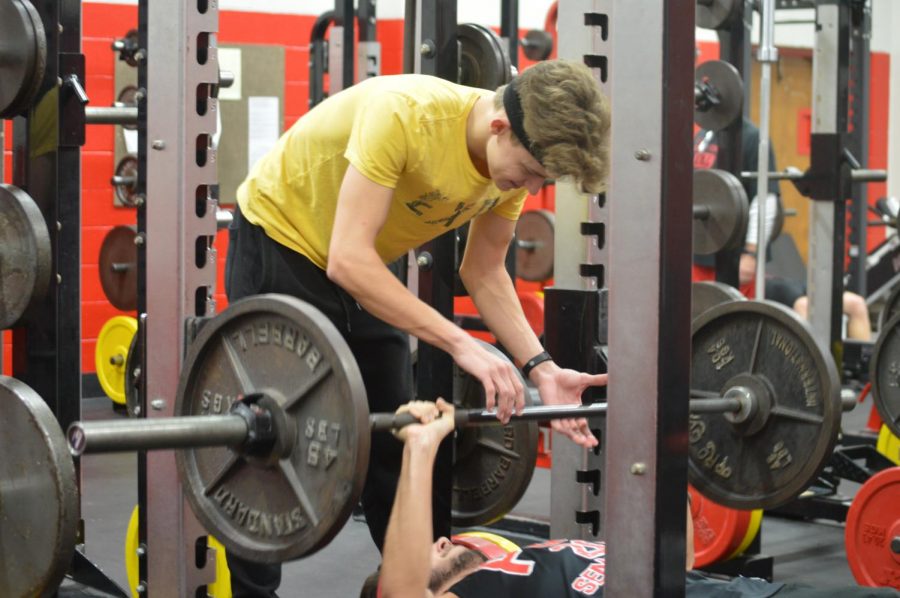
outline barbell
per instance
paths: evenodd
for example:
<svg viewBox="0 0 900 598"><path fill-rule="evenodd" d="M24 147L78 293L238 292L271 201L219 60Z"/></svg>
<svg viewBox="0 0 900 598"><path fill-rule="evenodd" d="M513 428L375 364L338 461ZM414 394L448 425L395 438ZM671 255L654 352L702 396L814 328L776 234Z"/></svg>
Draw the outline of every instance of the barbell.
<svg viewBox="0 0 900 598"><path fill-rule="evenodd" d="M38 441L48 444L40 475L56 481L58 509L42 508L43 513L77 518L77 502L71 507L74 471L68 451L81 452L183 447L175 455L183 490L200 522L233 554L257 562L278 562L305 557L322 548L340 531L360 497L367 468L372 429L387 430L403 423L393 414L369 415L363 381L351 352L336 328L318 310L290 296L264 295L238 301L204 324L188 349L178 387L173 418L73 423L68 432L69 447L51 414L42 419L20 382L4 378L0 390L24 409L5 409L0 431L18 446L32 446L20 460L32 462ZM689 422L689 476L694 487L717 502L737 508L766 508L786 503L805 490L827 461L837 436L841 406L836 368L802 321L784 307L767 302L742 301L717 305L693 320L691 412ZM509 509L525 488L518 482L510 489L509 478L527 482L534 467L535 419L604 415L606 404L571 407L530 406L507 426L485 426L496 414L466 407L484 403L477 380L459 372L462 397L454 397L462 427L457 435L453 485L454 523L486 517L476 506L499 497ZM21 487L22 469L12 457L0 489ZM57 542L66 549L74 536ZM71 558L71 552L60 551L60 558ZM76 529L67 523L54 529Z"/></svg>
<svg viewBox="0 0 900 598"><path fill-rule="evenodd" d="M260 393L232 402L229 415L190 416L144 419L74 422L68 427L67 438L70 453L77 457L87 454L227 446L243 455L257 457L267 455L277 446L282 447L289 445L281 437L288 434L291 440L297 431L284 428L290 417L278 403L264 393ZM730 414L736 421L744 419L757 410L759 399L750 389L741 387L729 390L731 396L690 399L689 410L693 414L710 413ZM608 404L604 402L587 405L539 405L528 407L510 417L510 422L543 422L568 418L589 418L606 415ZM377 413L369 415L369 429L374 432L394 431L417 422L417 418L407 413ZM482 425L502 425L495 410L477 409L456 409L454 416L455 428Z"/></svg>

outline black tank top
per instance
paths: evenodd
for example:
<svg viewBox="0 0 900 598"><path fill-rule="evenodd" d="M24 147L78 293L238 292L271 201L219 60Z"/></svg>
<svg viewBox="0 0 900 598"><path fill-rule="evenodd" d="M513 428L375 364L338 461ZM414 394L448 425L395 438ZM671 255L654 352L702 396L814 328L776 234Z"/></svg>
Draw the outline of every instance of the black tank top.
<svg viewBox="0 0 900 598"><path fill-rule="evenodd" d="M543 543L528 546L519 551L509 553L503 558L486 562L481 567L448 590L461 598L498 598L512 596L519 598L529 598L602 596L605 579L605 543L580 540L551 540Z"/></svg>

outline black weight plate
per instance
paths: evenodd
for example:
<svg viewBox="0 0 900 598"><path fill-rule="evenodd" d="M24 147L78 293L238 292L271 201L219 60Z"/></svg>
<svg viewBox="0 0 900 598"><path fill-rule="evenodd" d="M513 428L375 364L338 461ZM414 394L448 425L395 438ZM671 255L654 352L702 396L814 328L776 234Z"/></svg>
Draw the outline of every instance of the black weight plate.
<svg viewBox="0 0 900 598"><path fill-rule="evenodd" d="M229 553L255 562L276 563L308 556L326 545L340 531L360 497L366 475L370 440L366 394L357 364L340 333L320 311L298 299L283 295L260 295L237 301L202 327L197 339L191 344L182 370L175 409L176 415L226 414L234 401L253 392L263 392L284 408L289 426L297 430L291 454L271 464L247 459L225 447L183 450L177 453L177 464L185 492L200 522L224 545Z"/></svg>
<svg viewBox="0 0 900 598"><path fill-rule="evenodd" d="M715 281L697 281L692 283L691 306L692 320L714 306L732 301L741 301L747 298L737 289L727 284Z"/></svg>
<svg viewBox="0 0 900 598"><path fill-rule="evenodd" d="M452 522L454 526L469 527L488 524L503 517L513 509L528 488L536 464L539 430L537 422L524 421L504 426L477 426L462 428L457 433L453 480ZM472 376L455 368L454 403L465 408L483 408L485 404L483 386ZM495 346L479 341L485 349L502 358L507 359ZM526 407L532 404L530 393L525 392ZM520 374L520 381L525 387L526 381Z"/></svg>
<svg viewBox="0 0 900 598"><path fill-rule="evenodd" d="M34 201L27 193L12 185L0 185L0 268L0 329L15 327L30 305L44 296L50 283L52 260L50 239L44 218Z"/></svg>
<svg viewBox="0 0 900 598"><path fill-rule="evenodd" d="M0 118L11 118L26 111L33 103L44 77L47 50L45 34L40 16L29 1L10 0L0 3L0 39L3 45L0 62Z"/></svg>
<svg viewBox="0 0 900 598"><path fill-rule="evenodd" d="M877 341L875 345L870 363L870 379L872 383L872 389L873 401L881 418L895 436L900 436L900 314L895 314L881 330Z"/></svg>
<svg viewBox="0 0 900 598"><path fill-rule="evenodd" d="M711 255L723 250L738 247L743 243L747 227L749 208L746 192L737 177L727 171L715 169L696 169L693 174L693 207L708 210L705 218L695 217L693 221L693 251L698 254Z"/></svg>
<svg viewBox="0 0 900 598"><path fill-rule="evenodd" d="M807 324L788 308L769 301L738 301L715 306L693 321L691 388L704 394L723 395L738 387L750 388L760 399L758 412L745 423L734 423L731 414L691 414L689 426L689 480L704 495L718 503L736 509L773 508L791 501L814 481L832 453L839 429L842 411L839 379L832 358L815 340Z"/></svg>
<svg viewBox="0 0 900 598"><path fill-rule="evenodd" d="M122 311L131 311L137 308L137 247L135 243L136 231L133 227L120 225L111 229L106 235L102 243L98 259L98 264L101 286L107 298L113 306Z"/></svg>
<svg viewBox="0 0 900 598"><path fill-rule="evenodd" d="M695 85L704 85L709 87L718 99L718 103L705 109L695 105L694 120L701 128L717 131L723 129L728 126L741 116L743 99L743 86L741 76L735 67L729 63L721 60L714 60L705 62L698 66L695 72Z"/></svg>
<svg viewBox="0 0 900 598"><path fill-rule="evenodd" d="M879 315L879 319L878 326L879 330L885 330L889 321L900 312L900 283L897 283L891 291Z"/></svg>
<svg viewBox="0 0 900 598"><path fill-rule="evenodd" d="M0 596L9 597L54 595L71 563L76 542L76 532L80 513L74 466L62 431L54 415L38 394L25 384L13 378L0 375L0 445L2 452L0 459Z"/></svg>
<svg viewBox="0 0 900 598"><path fill-rule="evenodd" d="M511 63L503 43L497 34L487 27L471 23L458 24L457 35L460 45L460 72L459 83L468 86L492 90L511 81L512 77L512 70Z"/></svg>
<svg viewBox="0 0 900 598"><path fill-rule="evenodd" d="M743 6L743 0L712 0L708 2L700 1L696 2L696 26L708 29L726 29L740 14L740 10Z"/></svg>
<svg viewBox="0 0 900 598"><path fill-rule="evenodd" d="M554 269L554 239L555 217L553 213L547 210L529 210L521 214L516 226L516 275L526 281L545 281L552 278Z"/></svg>
<svg viewBox="0 0 900 598"><path fill-rule="evenodd" d="M553 38L551 34L546 31L538 29L532 29L527 32L521 43L525 55L529 60L536 61L542 61L548 59L552 52L553 48Z"/></svg>

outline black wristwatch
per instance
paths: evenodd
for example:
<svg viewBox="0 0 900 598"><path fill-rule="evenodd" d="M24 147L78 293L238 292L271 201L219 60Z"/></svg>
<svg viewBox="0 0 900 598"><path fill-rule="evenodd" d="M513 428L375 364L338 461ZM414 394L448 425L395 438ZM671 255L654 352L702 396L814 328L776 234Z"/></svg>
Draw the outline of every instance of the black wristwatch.
<svg viewBox="0 0 900 598"><path fill-rule="evenodd" d="M530 359L522 366L521 370L526 379L528 379L530 372L538 365L547 361L552 361L552 358L547 351L542 351L542 352Z"/></svg>

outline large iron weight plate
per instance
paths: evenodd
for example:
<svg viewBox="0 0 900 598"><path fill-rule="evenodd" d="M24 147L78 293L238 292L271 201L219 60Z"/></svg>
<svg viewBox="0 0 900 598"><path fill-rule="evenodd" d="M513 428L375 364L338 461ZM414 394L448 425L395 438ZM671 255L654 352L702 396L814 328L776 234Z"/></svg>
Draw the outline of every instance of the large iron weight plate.
<svg viewBox="0 0 900 598"><path fill-rule="evenodd" d="M727 171L715 169L696 169L693 174L693 207L709 211L704 217L695 217L693 221L693 251L698 254L711 255L721 250L734 248L743 243L749 217L749 205L746 192L737 177Z"/></svg>
<svg viewBox="0 0 900 598"><path fill-rule="evenodd" d="M33 199L25 192L14 186L0 184L0 329L15 327L31 303L43 297L49 287L52 265L50 238L44 218Z"/></svg>
<svg viewBox="0 0 900 598"><path fill-rule="evenodd" d="M459 82L463 85L492 90L511 81L512 77L512 66L502 41L497 34L487 27L471 23L458 24L457 35L460 45L460 73Z"/></svg>
<svg viewBox="0 0 900 598"><path fill-rule="evenodd" d="M287 425L295 428L295 443L289 456L272 463L246 458L225 447L178 451L177 463L186 494L200 522L233 554L255 562L275 563L300 558L321 549L340 531L359 499L366 475L370 442L366 394L356 362L340 333L319 310L295 298L282 295L261 295L237 301L203 327L188 351L179 385L175 415L224 414L239 397L260 391L275 400L287 414Z"/></svg>
<svg viewBox="0 0 900 598"><path fill-rule="evenodd" d="M691 414L689 426L689 481L703 494L720 504L737 509L774 508L795 498L814 480L830 456L838 433L842 410L839 378L832 359L813 337L806 323L787 308L770 301L741 301L717 305L700 316L692 323L692 390L723 396L739 385L752 390L759 398L756 414L743 423L733 423L731 414Z"/></svg>
<svg viewBox="0 0 900 598"><path fill-rule="evenodd" d="M692 320L709 309L717 305L733 301L742 301L747 298L737 289L727 284L715 281L696 281L692 283L691 308Z"/></svg>
<svg viewBox="0 0 900 598"><path fill-rule="evenodd" d="M25 384L13 378L0 375L0 445L2 452L0 459L0 596L54 596L71 562L75 546L79 509L75 472L64 435L53 413L37 393Z"/></svg>
<svg viewBox="0 0 900 598"><path fill-rule="evenodd" d="M881 331L875 345L870 363L870 379L872 383L872 393L875 406L884 423L895 435L900 436L900 313L892 317Z"/></svg>
<svg viewBox="0 0 900 598"><path fill-rule="evenodd" d="M539 431L537 422L522 421L504 426L474 426L458 429L453 476L452 524L461 527L484 525L501 518L514 508L528 488L536 463ZM485 404L483 386L473 377L457 368L455 372L457 379L454 385L454 404L467 408L483 408ZM507 359L497 348L487 343L477 341L488 351L502 358ZM525 396L526 407L533 403L527 390ZM525 380L520 375L520 380L525 387Z"/></svg>
<svg viewBox="0 0 900 598"><path fill-rule="evenodd" d="M545 281L553 277L554 263L554 240L555 218L553 213L547 210L530 210L521 214L516 226L516 275L526 281Z"/></svg>
<svg viewBox="0 0 900 598"><path fill-rule="evenodd" d="M897 545L900 537L900 467L893 467L879 472L867 480L854 497L847 514L845 530L845 545L848 563L856 581L861 585L892 587L900 591L900 549Z"/></svg>
<svg viewBox="0 0 900 598"><path fill-rule="evenodd" d="M113 228L107 233L101 245L98 261L98 267L100 278L101 286L107 298L113 306L122 311L134 311L137 306L137 247L135 243L137 232L133 227L121 225Z"/></svg>
<svg viewBox="0 0 900 598"><path fill-rule="evenodd" d="M695 75L695 85L701 85L709 89L715 94L717 101L714 105L704 106L702 102L695 106L694 117L695 122L702 128L718 131L727 127L741 116L743 99L743 84L740 74L734 66L727 62L720 60L712 60L703 63L696 68Z"/></svg>
<svg viewBox="0 0 900 598"><path fill-rule="evenodd" d="M894 288L891 291L879 315L878 328L880 332L886 330L888 322L896 315L900 312L900 284L895 284Z"/></svg>
<svg viewBox="0 0 900 598"><path fill-rule="evenodd" d="M3 45L0 51L0 119L8 119L25 112L33 103L44 77L47 57L47 45L41 17L29 1L10 0L5 2L0 2L0 39Z"/></svg>
<svg viewBox="0 0 900 598"><path fill-rule="evenodd" d="M740 15L740 10L743 6L743 0L705 0L696 2L696 26L708 29L723 29L728 27L734 19Z"/></svg>

